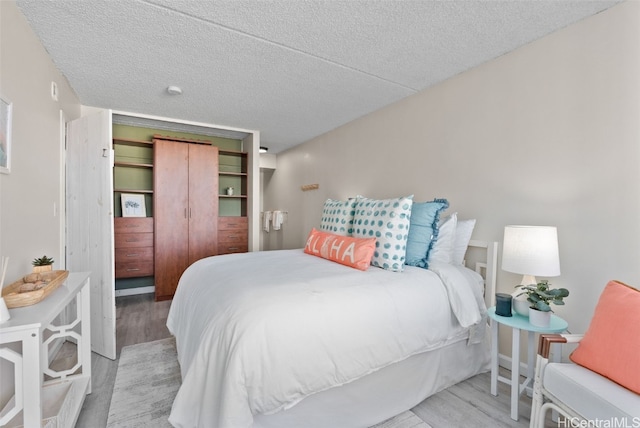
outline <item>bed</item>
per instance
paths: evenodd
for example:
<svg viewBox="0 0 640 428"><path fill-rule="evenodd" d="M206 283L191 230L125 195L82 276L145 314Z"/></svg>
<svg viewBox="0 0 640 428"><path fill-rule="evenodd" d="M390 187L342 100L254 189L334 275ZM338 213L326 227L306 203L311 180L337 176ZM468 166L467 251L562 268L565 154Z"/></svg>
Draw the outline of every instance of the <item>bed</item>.
<svg viewBox="0 0 640 428"><path fill-rule="evenodd" d="M369 427L411 408L427 397L489 368L489 353L486 312L495 293L497 242L469 241L469 248L475 248L475 269L447 263L432 263L428 269L406 265L401 273L372 266L363 271L308 254L301 249L231 254L203 259L190 266L181 277L168 317L167 326L175 337L183 382L174 402L169 422L175 427Z"/></svg>

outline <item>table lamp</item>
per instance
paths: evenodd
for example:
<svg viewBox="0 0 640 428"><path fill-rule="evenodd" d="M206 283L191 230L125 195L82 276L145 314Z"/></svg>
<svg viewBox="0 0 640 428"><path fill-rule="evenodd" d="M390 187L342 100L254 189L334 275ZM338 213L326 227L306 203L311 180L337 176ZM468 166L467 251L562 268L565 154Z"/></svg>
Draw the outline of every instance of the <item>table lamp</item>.
<svg viewBox="0 0 640 428"><path fill-rule="evenodd" d="M523 275L520 285L537 284L536 276L552 277L560 275L559 251L558 247L557 228L549 226L537 226L507 225L504 230L503 252L502 259L502 270ZM513 295L514 299L514 310L521 315L528 316L528 301L524 308L518 305L518 301L514 296L520 292L516 291Z"/></svg>

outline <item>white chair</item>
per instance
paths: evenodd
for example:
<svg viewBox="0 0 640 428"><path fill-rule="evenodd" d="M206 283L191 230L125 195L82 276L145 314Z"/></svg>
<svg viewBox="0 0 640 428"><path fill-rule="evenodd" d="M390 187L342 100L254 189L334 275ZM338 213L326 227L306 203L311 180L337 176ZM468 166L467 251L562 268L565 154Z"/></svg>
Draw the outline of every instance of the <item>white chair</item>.
<svg viewBox="0 0 640 428"><path fill-rule="evenodd" d="M530 423L530 428L542 428L545 424L546 413L549 409L556 410L569 420L567 426L616 426L625 427L640 426L640 395L582 366L572 363L549 363L549 352L552 344L578 343L584 335L560 334L544 334L540 336L535 375ZM592 425L600 420L600 425Z"/></svg>

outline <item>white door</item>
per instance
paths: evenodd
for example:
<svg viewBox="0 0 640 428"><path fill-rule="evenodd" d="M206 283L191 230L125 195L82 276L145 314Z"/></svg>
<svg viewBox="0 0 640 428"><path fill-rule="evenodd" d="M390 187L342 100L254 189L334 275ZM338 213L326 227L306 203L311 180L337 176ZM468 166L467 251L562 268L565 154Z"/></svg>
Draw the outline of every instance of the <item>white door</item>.
<svg viewBox="0 0 640 428"><path fill-rule="evenodd" d="M71 121L67 125L66 176L66 259L68 271L90 271L91 305L91 350L110 359L116 358L115 314L113 216L113 186L111 145L112 115L110 109Z"/></svg>

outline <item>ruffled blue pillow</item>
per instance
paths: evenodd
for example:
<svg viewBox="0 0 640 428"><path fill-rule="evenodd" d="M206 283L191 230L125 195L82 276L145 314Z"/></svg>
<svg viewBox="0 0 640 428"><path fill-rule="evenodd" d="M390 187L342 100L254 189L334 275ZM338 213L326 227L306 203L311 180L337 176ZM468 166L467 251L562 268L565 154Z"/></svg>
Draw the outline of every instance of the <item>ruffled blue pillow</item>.
<svg viewBox="0 0 640 428"><path fill-rule="evenodd" d="M428 268L428 263L429 253L438 234L438 226L440 213L448 208L450 203L445 199L435 199L431 202L413 203L406 249L405 264L424 268Z"/></svg>

